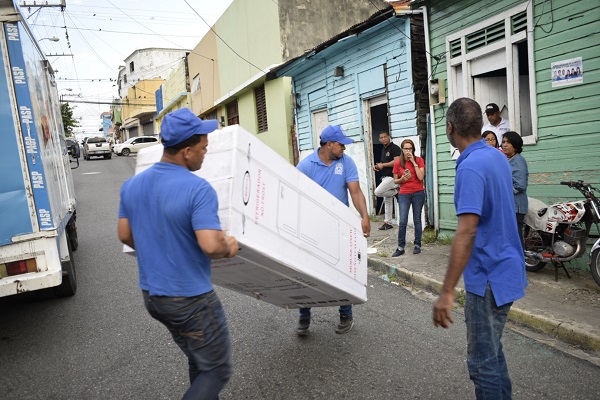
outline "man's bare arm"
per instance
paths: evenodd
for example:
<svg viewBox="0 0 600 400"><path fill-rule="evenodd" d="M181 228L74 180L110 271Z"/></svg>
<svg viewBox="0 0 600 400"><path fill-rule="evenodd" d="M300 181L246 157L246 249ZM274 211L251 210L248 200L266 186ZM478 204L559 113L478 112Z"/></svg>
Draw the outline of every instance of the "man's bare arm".
<svg viewBox="0 0 600 400"><path fill-rule="evenodd" d="M474 214L462 214L458 216L458 226L452 243L449 262L441 293L433 308L433 322L436 327L441 326L448 329L450 323L454 323L451 313L452 308L454 304L454 289L470 258L474 244L480 216Z"/></svg>

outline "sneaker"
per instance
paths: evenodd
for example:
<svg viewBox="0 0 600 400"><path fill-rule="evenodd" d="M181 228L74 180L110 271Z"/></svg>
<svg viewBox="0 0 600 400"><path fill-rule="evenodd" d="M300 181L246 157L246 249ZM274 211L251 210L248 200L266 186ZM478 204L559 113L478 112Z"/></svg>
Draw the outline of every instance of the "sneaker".
<svg viewBox="0 0 600 400"><path fill-rule="evenodd" d="M380 230L388 230L393 228L393 225L390 224L386 222L379 228L377 229Z"/></svg>
<svg viewBox="0 0 600 400"><path fill-rule="evenodd" d="M348 332L352 329L353 325L353 317L351 316L340 316L340 321L337 327L336 332L336 333L340 334L344 334Z"/></svg>
<svg viewBox="0 0 600 400"><path fill-rule="evenodd" d="M420 246L415 246L413 252L413 254L417 254L421 253L421 251Z"/></svg>
<svg viewBox="0 0 600 400"><path fill-rule="evenodd" d="M403 248L402 250L397 248L393 254L392 253L392 257L398 257L405 254L405 250Z"/></svg>
<svg viewBox="0 0 600 400"><path fill-rule="evenodd" d="M310 319L300 319L297 328L297 335L300 336L304 336L308 335L308 331L310 323Z"/></svg>

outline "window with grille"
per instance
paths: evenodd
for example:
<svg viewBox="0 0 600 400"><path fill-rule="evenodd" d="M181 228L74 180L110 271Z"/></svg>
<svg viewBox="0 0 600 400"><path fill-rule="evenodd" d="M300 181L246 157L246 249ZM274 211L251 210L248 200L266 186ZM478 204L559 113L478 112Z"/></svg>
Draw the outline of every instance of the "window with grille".
<svg viewBox="0 0 600 400"><path fill-rule="evenodd" d="M268 131L267 113L265 91L264 84L254 89L255 94L256 106L257 119L258 125L258 131L259 133Z"/></svg>
<svg viewBox="0 0 600 400"><path fill-rule="evenodd" d="M500 21L485 28L475 32L471 34L466 35L466 48L467 52L470 52L498 41L505 38L504 29L504 21Z"/></svg>
<svg viewBox="0 0 600 400"><path fill-rule="evenodd" d="M239 123L239 116L238 101L236 98L235 100L227 104L226 109L227 107L227 117L228 125L240 124Z"/></svg>

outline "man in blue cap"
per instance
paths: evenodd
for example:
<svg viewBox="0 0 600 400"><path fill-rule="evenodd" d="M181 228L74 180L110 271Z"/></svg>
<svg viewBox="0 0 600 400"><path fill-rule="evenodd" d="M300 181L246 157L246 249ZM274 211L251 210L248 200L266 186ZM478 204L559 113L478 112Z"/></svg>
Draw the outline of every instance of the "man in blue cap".
<svg viewBox="0 0 600 400"><path fill-rule="evenodd" d="M207 181L189 172L200 169L207 150L208 134L218 128L217 120L202 120L184 107L164 116L160 134L164 150L161 161L126 181L121 189L118 228L118 237L122 242L135 249L138 261L139 281L146 308L151 316L166 326L176 342L188 358L190 386L183 399L216 399L232 374L231 343L224 311L211 283L211 259L235 257L238 251L238 241L222 231L217 212L218 204L216 192Z"/></svg>
<svg viewBox="0 0 600 400"><path fill-rule="evenodd" d="M344 153L345 145L355 142L352 138L347 137L340 126L330 125L323 130L320 136L320 147L298 164L297 168L306 175L321 186L347 206L349 206L348 197L349 192L354 206L360 214L363 233L366 238L370 235L370 220L367 210L366 201L359 184L359 177L356 165L352 158ZM341 334L349 332L353 326L352 305L339 306L340 321L335 332ZM311 308L301 308L297 333L301 336L307 336L310 323Z"/></svg>

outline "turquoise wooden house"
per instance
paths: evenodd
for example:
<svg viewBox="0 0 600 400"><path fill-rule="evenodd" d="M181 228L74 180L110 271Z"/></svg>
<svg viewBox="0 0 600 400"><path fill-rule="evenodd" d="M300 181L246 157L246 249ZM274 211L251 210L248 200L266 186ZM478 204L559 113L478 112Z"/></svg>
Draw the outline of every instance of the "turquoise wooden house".
<svg viewBox="0 0 600 400"><path fill-rule="evenodd" d="M397 145L405 138L412 138L420 154L424 158L427 141L426 115L428 111L428 99L426 95L427 87L422 14L401 8L395 10L390 6L367 19L303 54L271 70L269 77L276 78L283 76L292 77L292 101L301 159L319 147L319 136L323 128L329 124L342 126L347 135L355 139L355 143L346 146L346 152L353 157L359 170L361 186L371 212L376 212L377 198L372 194L378 182L372 167L379 159L382 147L377 138L382 131L389 132Z"/></svg>
<svg viewBox="0 0 600 400"><path fill-rule="evenodd" d="M521 134L525 144L522 154L528 162L529 174L528 196L538 198L548 204L581 198L579 193L558 184L561 180L580 180L600 184L600 114L595 96L600 88L600 1L536 0L418 0L412 2L412 8L423 10L426 34L429 79L444 89L437 104L431 104L434 169L434 194L435 226L443 233L453 234L457 222L453 201L456 153L447 140L445 133L445 113L449 104L458 97L474 98L483 107L490 102L498 104L511 129ZM571 266L586 269L585 260L580 259Z"/></svg>

